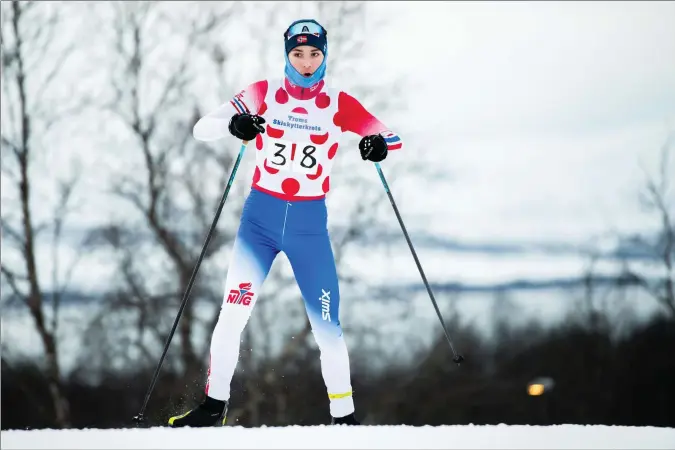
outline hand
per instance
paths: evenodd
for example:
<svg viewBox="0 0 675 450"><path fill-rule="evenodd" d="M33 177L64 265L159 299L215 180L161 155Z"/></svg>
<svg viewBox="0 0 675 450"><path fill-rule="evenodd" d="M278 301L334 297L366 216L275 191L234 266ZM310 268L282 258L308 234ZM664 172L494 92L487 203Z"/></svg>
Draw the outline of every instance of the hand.
<svg viewBox="0 0 675 450"><path fill-rule="evenodd" d="M235 114L230 120L228 127L229 132L234 136L245 141L251 141L260 133L264 133L265 131L262 125L265 123L265 119L261 116L248 114Z"/></svg>
<svg viewBox="0 0 675 450"><path fill-rule="evenodd" d="M359 147L362 159L374 162L379 162L385 159L388 153L388 147L383 137L379 135L371 135L363 137L359 143Z"/></svg>

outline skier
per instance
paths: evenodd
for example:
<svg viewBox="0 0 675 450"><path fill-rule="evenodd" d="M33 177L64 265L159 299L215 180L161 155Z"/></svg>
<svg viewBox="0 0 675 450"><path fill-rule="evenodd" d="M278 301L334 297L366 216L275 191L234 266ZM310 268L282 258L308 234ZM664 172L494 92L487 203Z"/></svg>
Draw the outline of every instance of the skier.
<svg viewBox="0 0 675 450"><path fill-rule="evenodd" d="M193 134L196 140L213 141L230 134L244 141L252 141L255 147L256 163L251 190L245 202L226 279L224 298L217 324L211 337L210 362L204 400L197 408L169 419L169 425L175 427L201 427L225 424L230 395L230 385L239 356L240 336L252 312L262 285L277 254L283 250L289 260L302 295L314 337L320 350L321 371L327 389L332 424L358 425L352 394L348 353L339 319L340 296L336 268L327 227L326 195L329 191L331 168L338 150L341 134L348 131L361 136L359 147L362 159L377 162L385 160L388 151L402 148L402 140L365 109L356 99L344 92L326 86L327 32L316 20L293 21L284 34L286 61L283 80L262 80L252 84L195 124Z"/></svg>

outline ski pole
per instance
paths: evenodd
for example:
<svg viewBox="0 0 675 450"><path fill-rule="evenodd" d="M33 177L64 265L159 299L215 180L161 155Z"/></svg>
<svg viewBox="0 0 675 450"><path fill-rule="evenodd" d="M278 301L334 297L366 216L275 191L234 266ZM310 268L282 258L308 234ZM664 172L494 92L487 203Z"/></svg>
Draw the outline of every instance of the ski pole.
<svg viewBox="0 0 675 450"><path fill-rule="evenodd" d="M375 165L382 183L390 201L407 242L411 251L416 264L427 290L436 312L440 321L447 340L454 355L453 360L458 365L464 361L464 357L456 352L441 313L427 279L425 275L410 238L408 234L387 182L382 170L380 164L376 162Z"/></svg>
<svg viewBox="0 0 675 450"><path fill-rule="evenodd" d="M174 334L190 295L191 289L213 233L218 221L229 192L247 145L248 141L243 141L237 158L231 171L229 179L207 236L183 297L182 302L169 335L145 397L142 407L138 415L132 418L138 424L144 421L144 412L156 383L158 376Z"/></svg>

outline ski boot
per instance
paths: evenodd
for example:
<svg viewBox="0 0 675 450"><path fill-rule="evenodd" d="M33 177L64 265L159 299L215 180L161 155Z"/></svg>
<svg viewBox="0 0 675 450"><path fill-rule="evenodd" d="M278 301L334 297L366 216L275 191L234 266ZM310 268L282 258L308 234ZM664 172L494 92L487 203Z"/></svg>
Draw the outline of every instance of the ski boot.
<svg viewBox="0 0 675 450"><path fill-rule="evenodd" d="M229 405L227 401L216 400L207 396L203 402L196 408L181 415L171 417L168 422L169 426L174 428L181 427L200 427L223 426L226 424L226 417Z"/></svg>
<svg viewBox="0 0 675 450"><path fill-rule="evenodd" d="M356 419L354 413L352 413L348 415L343 417L338 418L332 417L332 421L331 424L334 425L360 425L360 424Z"/></svg>

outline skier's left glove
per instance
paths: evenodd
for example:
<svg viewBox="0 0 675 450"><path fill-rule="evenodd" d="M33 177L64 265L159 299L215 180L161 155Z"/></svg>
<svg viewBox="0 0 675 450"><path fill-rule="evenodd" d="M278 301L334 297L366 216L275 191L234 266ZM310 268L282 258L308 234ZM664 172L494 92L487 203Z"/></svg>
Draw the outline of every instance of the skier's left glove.
<svg viewBox="0 0 675 450"><path fill-rule="evenodd" d="M256 138L259 133L264 133L265 131L262 125L265 123L265 119L261 116L248 114L234 114L230 120L228 127L229 132L234 136L245 141L250 141Z"/></svg>
<svg viewBox="0 0 675 450"><path fill-rule="evenodd" d="M359 147L362 159L374 162L379 162L385 159L388 153L388 147L384 139L381 135L377 134L378 135L371 135L363 137L360 142Z"/></svg>

